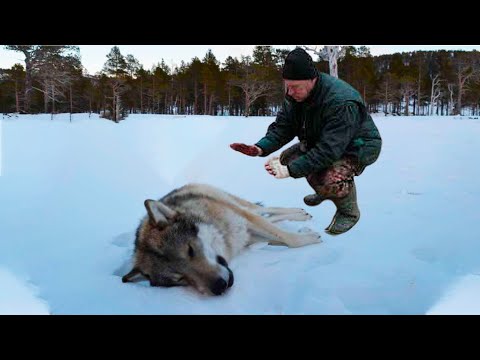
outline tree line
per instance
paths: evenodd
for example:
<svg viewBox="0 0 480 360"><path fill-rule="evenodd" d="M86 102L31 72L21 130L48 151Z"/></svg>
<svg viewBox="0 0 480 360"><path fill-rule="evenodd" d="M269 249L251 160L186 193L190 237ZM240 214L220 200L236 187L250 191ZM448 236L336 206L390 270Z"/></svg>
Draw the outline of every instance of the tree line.
<svg viewBox="0 0 480 360"><path fill-rule="evenodd" d="M251 55L235 58L230 56L221 64L210 49L201 60L196 56L188 62L182 61L179 66L169 67L162 59L150 69L146 69L132 54L123 55L115 45L106 56L106 61L102 70L94 75L88 74L82 66L79 47L70 45L51 46L41 45L7 45L5 49L22 53L25 58L24 63L15 64L9 69L0 69L0 109L5 113L51 113L76 113L93 112L118 122L130 113L203 115L274 116L283 102L284 88L281 73L285 58L290 50L256 45ZM478 115L480 110L480 53L476 51L418 51L388 55L372 56L368 47L340 47L327 46L319 50L303 46L312 53L319 71L330 73L348 82L362 94L370 112L398 115Z"/></svg>

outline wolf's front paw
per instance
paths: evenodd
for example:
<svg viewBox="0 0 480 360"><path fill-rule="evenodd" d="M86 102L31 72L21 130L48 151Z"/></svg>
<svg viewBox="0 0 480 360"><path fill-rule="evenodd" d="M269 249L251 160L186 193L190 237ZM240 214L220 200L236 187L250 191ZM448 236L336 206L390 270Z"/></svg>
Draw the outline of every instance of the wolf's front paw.
<svg viewBox="0 0 480 360"><path fill-rule="evenodd" d="M310 232L299 235L298 242L298 246L305 246L313 244L321 243L322 242L320 233L314 232L310 230Z"/></svg>
<svg viewBox="0 0 480 360"><path fill-rule="evenodd" d="M318 243L322 242L320 233L315 232L311 232L311 233L306 234L307 239L313 243Z"/></svg>
<svg viewBox="0 0 480 360"><path fill-rule="evenodd" d="M302 213L305 217L305 218L309 220L313 218L313 216L303 209L302 208Z"/></svg>
<svg viewBox="0 0 480 360"><path fill-rule="evenodd" d="M291 215L290 216L289 220L296 221L307 221L312 219L312 216L304 211L302 212L295 213Z"/></svg>

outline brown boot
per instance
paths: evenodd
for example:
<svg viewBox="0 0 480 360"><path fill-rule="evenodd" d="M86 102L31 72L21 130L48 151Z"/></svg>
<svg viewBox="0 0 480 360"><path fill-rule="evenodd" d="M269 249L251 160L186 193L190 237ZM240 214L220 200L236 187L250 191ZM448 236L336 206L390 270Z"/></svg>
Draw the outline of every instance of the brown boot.
<svg viewBox="0 0 480 360"><path fill-rule="evenodd" d="M358 221L360 217L360 212L358 207L356 189L354 181L352 187L349 194L342 198L332 199L337 208L336 214L334 216L332 221L329 226L325 229L328 234L335 235L342 234L350 230Z"/></svg>

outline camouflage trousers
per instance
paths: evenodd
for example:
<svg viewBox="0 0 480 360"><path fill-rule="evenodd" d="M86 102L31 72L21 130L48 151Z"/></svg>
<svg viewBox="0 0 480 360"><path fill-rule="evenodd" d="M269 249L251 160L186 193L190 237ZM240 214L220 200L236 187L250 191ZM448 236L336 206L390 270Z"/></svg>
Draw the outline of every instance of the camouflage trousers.
<svg viewBox="0 0 480 360"><path fill-rule="evenodd" d="M342 198L348 195L352 189L354 176L360 175L364 168L358 164L358 162L355 157L350 156L346 156L335 162L328 168L319 172L309 174L306 178L310 186L314 189L316 193L327 199L336 198ZM305 154L303 144L297 143L280 154L280 161L282 165L287 165L299 157Z"/></svg>

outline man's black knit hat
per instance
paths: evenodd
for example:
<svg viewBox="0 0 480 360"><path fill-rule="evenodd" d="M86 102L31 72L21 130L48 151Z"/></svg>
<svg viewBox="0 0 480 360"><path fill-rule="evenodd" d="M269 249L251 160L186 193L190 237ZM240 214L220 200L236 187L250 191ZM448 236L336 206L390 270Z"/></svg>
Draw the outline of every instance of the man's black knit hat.
<svg viewBox="0 0 480 360"><path fill-rule="evenodd" d="M285 60L285 64L283 68L283 78L289 80L304 80L316 78L318 74L317 70L314 65L311 57L304 49L297 47L288 54Z"/></svg>

